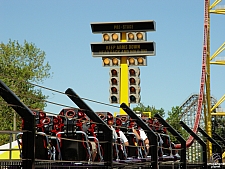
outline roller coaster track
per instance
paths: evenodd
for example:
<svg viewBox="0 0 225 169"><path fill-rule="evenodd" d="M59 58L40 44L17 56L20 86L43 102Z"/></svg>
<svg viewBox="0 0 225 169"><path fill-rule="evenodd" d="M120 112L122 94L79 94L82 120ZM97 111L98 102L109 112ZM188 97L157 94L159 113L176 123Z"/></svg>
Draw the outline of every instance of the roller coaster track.
<svg viewBox="0 0 225 169"><path fill-rule="evenodd" d="M184 103L180 105L181 112L180 119L182 121L189 127L192 129L194 125L194 120L197 112L198 102L199 95L197 94L192 94L192 95L188 97ZM202 146L196 141L192 142L194 143L188 148L187 154L186 152L187 158L188 160L194 162L199 162L201 161L202 151ZM206 127L205 122L205 118L206 118L203 113L203 109L202 111L202 114L199 122L199 126L202 128L204 128ZM211 107L217 103L217 100L213 97L211 95L210 101L211 99ZM198 136L201 137L202 137L201 133L198 132ZM220 107L221 106L217 107L220 108Z"/></svg>
<svg viewBox="0 0 225 169"><path fill-rule="evenodd" d="M201 79L200 84L200 91L198 99L197 113L196 114L193 130L194 133L197 133L197 130L199 125L202 109L204 93L204 90L206 78L206 64L207 50L208 52L207 45L208 30L209 12L209 1L207 0L205 0L204 9L204 31L203 46L202 63ZM191 135L186 142L186 147L190 147L192 144L194 140L194 139ZM177 144L176 143L175 148L179 149L181 148L181 144Z"/></svg>
<svg viewBox="0 0 225 169"><path fill-rule="evenodd" d="M181 103L180 109L181 107L182 114L181 114L179 119L183 121L185 121L186 118L187 120L187 116L191 116L192 113L189 112L195 112L197 111L197 106L199 95L197 94L191 94L193 95L189 96L187 100L182 104ZM210 99L211 101L211 106L214 106L217 102L217 101L212 95ZM192 128L195 125L190 126L187 124L188 126ZM219 106L216 108L220 108L220 106ZM189 119L188 119L189 121L191 120ZM196 115L195 113L193 114Z"/></svg>

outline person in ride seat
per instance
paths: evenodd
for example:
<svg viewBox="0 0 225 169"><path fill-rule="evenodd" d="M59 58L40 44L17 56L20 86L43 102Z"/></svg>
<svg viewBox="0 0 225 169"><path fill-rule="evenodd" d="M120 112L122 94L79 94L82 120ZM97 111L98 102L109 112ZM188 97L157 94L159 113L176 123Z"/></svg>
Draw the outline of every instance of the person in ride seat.
<svg viewBox="0 0 225 169"><path fill-rule="evenodd" d="M107 119L107 123L110 128L112 129L113 133L113 146L114 158L119 159L126 159L127 157L127 151L126 146L130 145L129 144L128 140L122 131L121 132L118 126L116 126L116 130L113 126L114 122L114 119L112 115L108 115Z"/></svg>
<svg viewBox="0 0 225 169"><path fill-rule="evenodd" d="M119 138L120 136L120 138L123 142L125 146L129 146L129 143L127 138L123 132L118 128L117 127L116 132L118 136Z"/></svg>
<svg viewBox="0 0 225 169"><path fill-rule="evenodd" d="M92 161L95 161L95 159L97 155L97 146L95 141L89 141L89 142L91 145L92 157ZM82 125L82 131L85 131L83 132L88 133L88 130L89 132L91 125L89 128L87 124L89 121L88 119L84 117L84 118L81 119Z"/></svg>
<svg viewBox="0 0 225 169"><path fill-rule="evenodd" d="M116 141L118 137L118 135L119 134L120 139L124 142L125 146L128 146L129 144L128 140L122 131L119 131L119 132L117 135L115 128L113 126L114 123L113 116L109 119L107 119L107 123L112 130L113 132L113 140Z"/></svg>
<svg viewBox="0 0 225 169"><path fill-rule="evenodd" d="M142 128L138 127L137 128L136 130L135 127L134 127L136 123L134 120L130 120L129 128L130 126L132 130L132 132L137 136L135 137L139 140L143 140L145 145L147 149L147 155L149 151L149 146L150 148L149 144L149 140L145 132Z"/></svg>

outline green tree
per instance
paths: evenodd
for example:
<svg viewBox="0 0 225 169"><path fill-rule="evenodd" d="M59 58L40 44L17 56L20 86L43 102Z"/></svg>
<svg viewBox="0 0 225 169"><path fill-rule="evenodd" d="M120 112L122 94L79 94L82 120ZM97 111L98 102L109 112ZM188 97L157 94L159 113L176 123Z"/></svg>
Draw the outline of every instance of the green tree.
<svg viewBox="0 0 225 169"><path fill-rule="evenodd" d="M222 138L225 138L225 116L212 116L212 135L213 139L215 139L223 148L224 150L225 148L225 147L223 143L218 137L218 136ZM214 149L215 148L217 147L213 145L213 151Z"/></svg>
<svg viewBox="0 0 225 169"><path fill-rule="evenodd" d="M179 132L184 139L187 139L189 135L188 134L181 126L182 125L179 125L180 120L180 116L182 112L181 113L181 108L178 106L174 107L172 107L172 110L168 112L168 118L165 120L178 132ZM176 143L180 143L174 136L169 133L170 137L172 142Z"/></svg>
<svg viewBox="0 0 225 169"><path fill-rule="evenodd" d="M51 77L51 73L49 73L51 67L47 61L45 64L45 52L36 47L33 43L28 43L26 40L22 45L17 41L13 41L9 40L8 44L0 43L0 80L4 82L20 99L27 106L32 109L43 109L46 105L44 101L48 96L43 95L41 90L36 88L30 83L38 83L43 82L44 79ZM13 122L14 110L8 106L6 102L0 97L0 130L13 130ZM8 135L0 135L0 145L5 143L9 141ZM17 116L17 129L20 129L21 123L21 119Z"/></svg>
<svg viewBox="0 0 225 169"><path fill-rule="evenodd" d="M153 106L149 106L149 104L147 107L142 104L144 103L139 103L135 108L134 106L133 111L147 112L151 112L151 117L155 117L154 116L157 112L160 116L164 117L165 116L165 112L163 108L159 109L157 109Z"/></svg>

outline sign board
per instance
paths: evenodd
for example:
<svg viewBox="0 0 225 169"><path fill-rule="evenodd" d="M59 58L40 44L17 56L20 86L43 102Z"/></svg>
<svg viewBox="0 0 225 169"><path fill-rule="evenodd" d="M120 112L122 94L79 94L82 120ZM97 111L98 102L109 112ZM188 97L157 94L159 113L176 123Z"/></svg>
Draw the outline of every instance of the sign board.
<svg viewBox="0 0 225 169"><path fill-rule="evenodd" d="M141 21L123 22L109 22L95 23L91 23L92 34L93 33L104 33L119 32L137 32L139 31L144 32L151 31L155 31L155 21L148 20L150 21Z"/></svg>
<svg viewBox="0 0 225 169"><path fill-rule="evenodd" d="M103 43L91 43L92 56L94 57L98 57L107 56L107 57L114 56L154 56L155 54L155 42L149 42L144 41L140 42L121 42Z"/></svg>

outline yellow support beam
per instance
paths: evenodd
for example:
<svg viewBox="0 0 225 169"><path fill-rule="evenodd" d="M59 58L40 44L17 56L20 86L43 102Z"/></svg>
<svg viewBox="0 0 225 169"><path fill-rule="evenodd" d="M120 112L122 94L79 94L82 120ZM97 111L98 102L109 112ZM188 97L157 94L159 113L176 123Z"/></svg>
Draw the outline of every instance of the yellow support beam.
<svg viewBox="0 0 225 169"><path fill-rule="evenodd" d="M218 112L216 113L211 113L212 116L225 116L225 112Z"/></svg>
<svg viewBox="0 0 225 169"><path fill-rule="evenodd" d="M128 88L128 69L127 58L126 56L122 56L121 58L120 65L121 70L120 83L120 104L124 103L128 105L129 107ZM127 42L126 37L126 32L122 32L121 35L121 42ZM120 115L124 115L127 113L122 109L120 107Z"/></svg>
<svg viewBox="0 0 225 169"><path fill-rule="evenodd" d="M217 4L218 4L223 0L215 0L209 8L210 9L214 8Z"/></svg>
<svg viewBox="0 0 225 169"><path fill-rule="evenodd" d="M210 61L216 57L218 55L224 50L225 50L225 41L214 53L210 58Z"/></svg>
<svg viewBox="0 0 225 169"><path fill-rule="evenodd" d="M210 15L209 10L210 8L209 3L210 5L210 0L208 0L208 9L206 9L208 13L208 25L207 36L208 34L207 41L207 48L206 65L206 104L207 109L205 113L206 113L207 117L205 117L206 119L206 128L205 126L208 135L211 136L212 136L212 132L211 115L211 102L210 85L210 53L210 21ZM207 141L208 154L208 158L209 160L212 155L212 146L211 142Z"/></svg>
<svg viewBox="0 0 225 169"><path fill-rule="evenodd" d="M219 14L225 14L225 9L217 9L213 10L210 10L210 13Z"/></svg>
<svg viewBox="0 0 225 169"><path fill-rule="evenodd" d="M225 59L224 61L220 61L210 62L210 64L225 65Z"/></svg>
<svg viewBox="0 0 225 169"><path fill-rule="evenodd" d="M210 13L219 14L225 14L225 6L222 6L222 8L217 8L212 10L212 8L213 8L221 2L223 0L215 0L213 4L209 7L209 11Z"/></svg>
<svg viewBox="0 0 225 169"><path fill-rule="evenodd" d="M218 64L222 63L223 65L223 61L216 61L211 62L212 58L213 59L220 53L224 50L222 46L210 57L210 13L223 14L225 14L225 9L221 8L217 8L215 9L214 7L218 5L222 0L215 0L209 7L208 5L210 4L210 0L207 1L209 2L205 1L208 4L204 4L208 6L208 8L209 9L206 9L208 13L208 21L207 44L207 48L206 67L206 107L205 105L206 110L204 110L205 118L205 125L206 131L209 136L212 136L212 121L211 123L213 113L211 113L218 105L222 100L217 103L212 109L211 107L211 103L210 78L210 64ZM207 142L207 146L208 158L209 160L212 156L212 144L208 141ZM213 7L214 9L212 10Z"/></svg>
<svg viewBox="0 0 225 169"><path fill-rule="evenodd" d="M211 112L221 104L225 99L225 95L224 95L218 100L220 101L216 101L218 102L211 108Z"/></svg>

